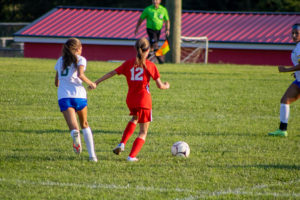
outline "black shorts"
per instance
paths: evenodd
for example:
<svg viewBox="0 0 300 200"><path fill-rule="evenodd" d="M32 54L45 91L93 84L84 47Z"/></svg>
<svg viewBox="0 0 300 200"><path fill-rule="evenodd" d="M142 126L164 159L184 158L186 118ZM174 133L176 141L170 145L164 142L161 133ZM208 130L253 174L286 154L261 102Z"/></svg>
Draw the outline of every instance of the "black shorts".
<svg viewBox="0 0 300 200"><path fill-rule="evenodd" d="M149 37L149 41L152 48L153 47L154 49L158 49L158 43L160 36L161 30L154 30L147 28L147 33Z"/></svg>

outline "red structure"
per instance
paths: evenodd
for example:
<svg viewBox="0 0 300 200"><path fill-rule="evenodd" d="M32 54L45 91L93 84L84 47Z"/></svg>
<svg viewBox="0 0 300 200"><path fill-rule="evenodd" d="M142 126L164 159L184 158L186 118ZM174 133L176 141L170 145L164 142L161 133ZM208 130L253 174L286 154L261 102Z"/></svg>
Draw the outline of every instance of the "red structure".
<svg viewBox="0 0 300 200"><path fill-rule="evenodd" d="M77 37L83 42L83 55L89 60L123 60L136 54L133 47L136 38L146 37L145 23L143 23L139 33L135 38L134 31L135 27L142 10L132 9L86 8L81 7L57 7L38 19L15 34L15 41L24 42L24 53L25 57L47 58L56 58L60 56L62 45L68 37ZM209 57L208 61L211 63L227 63L244 64L267 65L291 65L290 56L291 51L294 47L290 36L291 32L291 26L295 23L300 23L300 13L261 13L239 12L214 12L192 11L184 11L182 14L182 36L195 37L207 36L209 39ZM163 29L162 31L161 38L165 37Z"/></svg>
<svg viewBox="0 0 300 200"><path fill-rule="evenodd" d="M89 60L109 61L110 60L123 60L127 59L136 55L135 49L134 49L133 45L128 46L106 45L83 44L83 51L82 55L88 59ZM24 55L25 57L34 58L57 58L61 56L62 44L58 43L37 43L25 42L24 47Z"/></svg>

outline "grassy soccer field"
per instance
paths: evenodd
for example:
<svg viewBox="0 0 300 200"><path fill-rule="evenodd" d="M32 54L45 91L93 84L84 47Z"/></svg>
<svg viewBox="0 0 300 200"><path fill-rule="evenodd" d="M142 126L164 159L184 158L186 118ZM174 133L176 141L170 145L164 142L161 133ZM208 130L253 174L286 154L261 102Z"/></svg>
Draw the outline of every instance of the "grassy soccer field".
<svg viewBox="0 0 300 200"><path fill-rule="evenodd" d="M104 82L96 90L88 92L89 109L88 120L94 134L95 146L99 162L95 163L88 162L88 154L83 142L83 153L79 157L73 153L72 140L63 117L58 108L54 83L54 67L56 60L14 58L0 58L0 199L152 199L175 199L179 200L208 199L300 199L300 102L292 104L287 138L268 137L267 133L278 128L279 118L279 102L282 95L293 79L289 74L278 74L276 67L225 65L199 65L167 64L158 66L163 81L169 81L171 88L164 91L157 89L153 80L150 88L153 100L153 118L145 145L138 156L141 161L129 164L126 160L138 130L129 141L125 151L119 156L113 155L112 150L120 140L122 133L130 117L125 103L127 88L125 76L117 76ZM119 63L89 62L86 75L94 81L107 72L117 67ZM172 156L170 150L173 143L181 140L187 142L191 149L190 158L184 159Z"/></svg>

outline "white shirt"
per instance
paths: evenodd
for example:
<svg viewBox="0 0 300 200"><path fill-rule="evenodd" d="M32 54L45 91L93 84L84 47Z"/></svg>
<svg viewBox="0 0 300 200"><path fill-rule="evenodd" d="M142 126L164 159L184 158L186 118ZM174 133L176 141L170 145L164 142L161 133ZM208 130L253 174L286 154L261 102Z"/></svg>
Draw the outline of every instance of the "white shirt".
<svg viewBox="0 0 300 200"><path fill-rule="evenodd" d="M292 50L291 59L292 61L294 66L298 65L300 62L300 42L298 42L298 43L293 51ZM296 79L296 80L300 82L300 71L295 71Z"/></svg>
<svg viewBox="0 0 300 200"><path fill-rule="evenodd" d="M83 85L82 86L82 81L78 76L78 72L74 65L68 66L65 70L61 70L63 69L63 60L61 56L57 61L56 66L55 64L55 69L58 73L58 77L59 83L57 94L58 96L58 100L62 99L63 98L87 98L86 91ZM77 55L78 60L77 65L78 66L84 65L84 72L86 69L86 64L87 62L85 58L81 56Z"/></svg>

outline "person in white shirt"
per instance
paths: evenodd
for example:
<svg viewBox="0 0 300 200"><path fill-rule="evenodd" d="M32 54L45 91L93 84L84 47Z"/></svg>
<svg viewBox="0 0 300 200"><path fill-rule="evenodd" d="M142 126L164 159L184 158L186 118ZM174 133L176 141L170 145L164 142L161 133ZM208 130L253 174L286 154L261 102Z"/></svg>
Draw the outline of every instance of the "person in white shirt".
<svg viewBox="0 0 300 200"><path fill-rule="evenodd" d="M62 55L57 61L55 67L56 73L55 80L55 84L58 89L57 94L58 98L58 102L60 109L63 114L69 128L73 142L73 149L75 153L80 154L82 150L80 133L78 124L76 114L77 113L80 123L86 144L89 155L89 160L94 162L98 161L95 153L94 146L93 135L91 130L88 124L87 117L87 96L86 91L82 83L83 82L89 85L90 88L96 88L96 84L88 79L83 72L86 70L86 66L87 62L85 58L81 56L82 50L82 46L80 40L76 38L69 38L63 46Z"/></svg>
<svg viewBox="0 0 300 200"><path fill-rule="evenodd" d="M279 72L291 72L295 71L294 75L296 79L288 88L284 94L281 99L280 112L280 124L279 129L273 132L268 133L268 135L273 136L284 136L286 137L288 135L287 130L288 121L289 117L290 109L290 104L299 99L300 97L300 24L294 24L292 27L292 38L293 40L296 44L296 48L292 51L291 58L292 61L294 66L292 67L279 66L278 68Z"/></svg>

